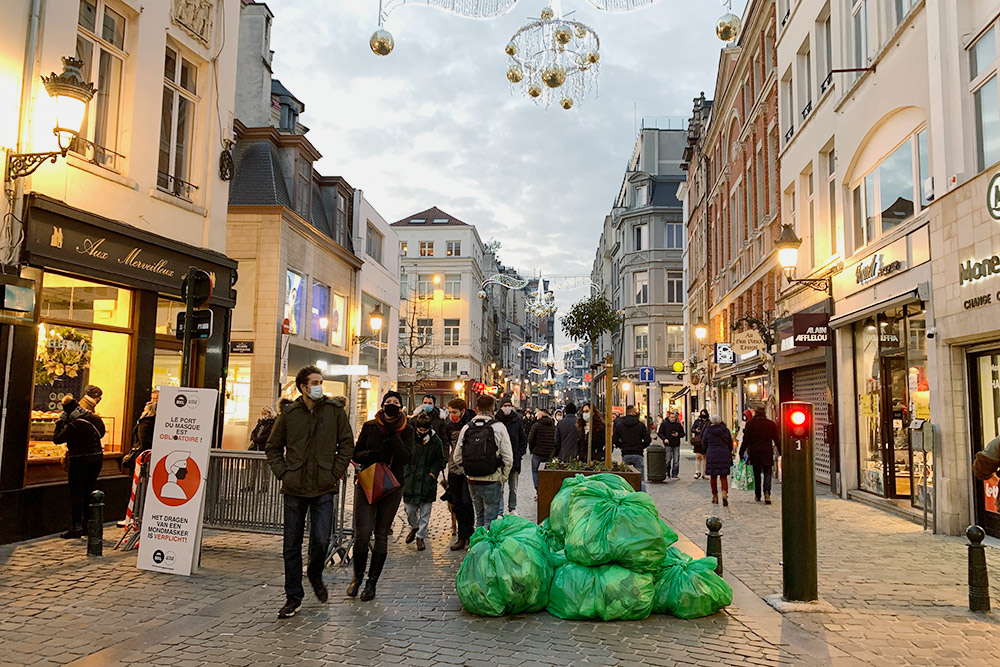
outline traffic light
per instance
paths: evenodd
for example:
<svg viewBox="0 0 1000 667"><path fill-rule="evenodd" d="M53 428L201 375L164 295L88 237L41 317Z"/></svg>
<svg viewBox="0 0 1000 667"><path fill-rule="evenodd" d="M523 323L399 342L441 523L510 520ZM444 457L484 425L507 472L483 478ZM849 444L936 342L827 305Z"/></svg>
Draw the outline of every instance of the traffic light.
<svg viewBox="0 0 1000 667"><path fill-rule="evenodd" d="M813 407L811 403L795 402L782 403L783 419L783 428L786 435L793 440L800 440L811 439L813 431Z"/></svg>
<svg viewBox="0 0 1000 667"><path fill-rule="evenodd" d="M781 403L782 497L783 572L783 595L786 600L808 601L817 600L817 556L816 523L813 447L814 441L814 412L812 403L793 401Z"/></svg>

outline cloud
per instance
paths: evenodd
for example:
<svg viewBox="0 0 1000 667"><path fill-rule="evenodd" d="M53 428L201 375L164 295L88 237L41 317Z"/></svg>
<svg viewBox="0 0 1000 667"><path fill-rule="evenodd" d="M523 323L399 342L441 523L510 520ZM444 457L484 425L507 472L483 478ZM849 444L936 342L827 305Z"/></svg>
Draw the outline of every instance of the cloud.
<svg viewBox="0 0 1000 667"><path fill-rule="evenodd" d="M501 260L527 274L589 274L604 219L618 191L635 142L637 120L644 115L689 116L693 97L713 90L720 43L714 36L714 24L725 8L711 1L664 0L640 12L621 15L600 12L583 0L565 0L562 8L600 34L602 55L598 97L579 101L573 110L543 109L509 89L503 48L513 33L540 9L541 3L524 0L509 15L490 21L469 20L414 3L397 9L385 24L396 40L395 52L383 59L372 54L366 42L376 27L377 3L352 0L288 0L270 5L275 14L272 36L274 74L307 105L302 121L311 128L309 138L325 156L317 166L322 173L341 176L360 189L386 219L394 220L435 205L478 227L482 238L502 241ZM584 287L556 295L563 308L588 293Z"/></svg>

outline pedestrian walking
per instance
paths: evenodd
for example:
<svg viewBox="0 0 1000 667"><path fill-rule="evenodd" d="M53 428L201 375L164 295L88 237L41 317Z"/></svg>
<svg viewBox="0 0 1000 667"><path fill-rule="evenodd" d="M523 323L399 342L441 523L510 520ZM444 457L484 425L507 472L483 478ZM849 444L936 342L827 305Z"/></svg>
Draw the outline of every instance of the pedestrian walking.
<svg viewBox="0 0 1000 667"><path fill-rule="evenodd" d="M666 472L669 478L679 479L679 471L681 439L686 436L686 432L679 420L677 412L671 411L659 425L657 432L658 437L662 440L666 449Z"/></svg>
<svg viewBox="0 0 1000 667"><path fill-rule="evenodd" d="M473 502L470 494L468 482L462 469L455 461L455 454L462 429L471 421L475 413L467 408L466 402L460 398L455 398L447 403L449 417L443 429L442 440L447 462L447 487L442 499L448 501L457 522L457 534L449 549L456 551L467 548L474 529L475 517Z"/></svg>
<svg viewBox="0 0 1000 667"><path fill-rule="evenodd" d="M455 461L462 469L467 479L475 513L476 528L483 526L488 529L492 521L500 515L502 499L502 485L507 479L513 463L513 454L509 437L506 427L494 419L495 400L490 395L480 395L476 402L476 416L462 428L454 454Z"/></svg>
<svg viewBox="0 0 1000 667"><path fill-rule="evenodd" d="M443 427L445 423L446 415L442 410L437 408L436 403L436 397L432 394L425 394L421 400L421 404L416 407L410 418L415 418L422 412L427 414L431 419L431 427L434 432L440 436L443 431Z"/></svg>
<svg viewBox="0 0 1000 667"><path fill-rule="evenodd" d="M431 511L437 494L437 477L445 469L445 462L442 441L432 427L432 416L421 409L413 421L414 439L410 462L404 465L403 500L410 531L404 541L409 544L416 540L416 551L424 551Z"/></svg>
<svg viewBox="0 0 1000 667"><path fill-rule="evenodd" d="M267 405L262 408L260 418L251 433L249 451L264 451L268 439L276 419L276 413L275 409Z"/></svg>
<svg viewBox="0 0 1000 667"><path fill-rule="evenodd" d="M558 459L564 462L570 462L578 459L581 451L579 444L579 433L576 426L576 419L577 407L571 402L565 405L565 416L556 420L556 432L555 436Z"/></svg>
<svg viewBox="0 0 1000 667"><path fill-rule="evenodd" d="M154 389L139 418L133 427L132 436L132 449L121 460L119 466L124 473L131 476L136 458L144 451L150 450L152 446L155 421L159 393L158 389ZM124 521L119 521L120 527L124 527Z"/></svg>
<svg viewBox="0 0 1000 667"><path fill-rule="evenodd" d="M705 450L706 472L710 479L713 504L718 504L718 478L721 478L722 504L728 507L728 477L731 471L734 443L732 434L719 415L711 415L709 426L702 433Z"/></svg>
<svg viewBox="0 0 1000 667"><path fill-rule="evenodd" d="M370 567L361 600L370 602L375 596L377 583L386 563L388 552L388 539L394 519L402 499L405 482L404 467L411 461L414 436L413 429L402 409L402 397L398 392L388 391L383 397L380 409L373 418L363 424L354 451L353 460L362 470L379 463L388 467L400 486L370 502L359 482L355 489L354 510L354 534L355 538L353 563L354 576L347 590L347 596L355 597L364 578L372 534L374 534Z"/></svg>
<svg viewBox="0 0 1000 667"><path fill-rule="evenodd" d="M772 470L774 459L774 448L777 447L780 456L780 439L779 428L775 422L767 418L765 408L757 407L754 411L754 417L745 425L740 455L753 467L755 500L760 503L762 490L765 504L771 505Z"/></svg>
<svg viewBox="0 0 1000 667"><path fill-rule="evenodd" d="M540 464L550 462L556 450L555 436L556 426L546 408L538 408L537 415L528 436L528 446L532 456L531 461L532 479L536 493L538 488L538 471Z"/></svg>
<svg viewBox="0 0 1000 667"><path fill-rule="evenodd" d="M585 453L589 442L591 448L591 461L603 461L605 457L605 423L600 411L593 410L589 401L581 407L578 414L577 427L580 442L579 449ZM591 430L593 430L593 439L591 440ZM582 453L581 459L585 458Z"/></svg>
<svg viewBox="0 0 1000 667"><path fill-rule="evenodd" d="M515 513L517 504L517 490L522 461L527 451L527 435L521 418L514 409L510 397L505 397L501 402L501 409L496 415L496 419L506 427L511 444L513 457L513 463L505 486L507 490L507 513Z"/></svg>
<svg viewBox="0 0 1000 667"><path fill-rule="evenodd" d="M75 400L72 395L66 395L62 400L62 411L56 423L53 440L54 444L65 444L67 450L62 463L67 472L70 501L70 528L59 536L65 540L83 537L90 494L94 491L103 463L103 450L101 441L105 434L105 425L101 418Z"/></svg>
<svg viewBox="0 0 1000 667"><path fill-rule="evenodd" d="M710 424L710 418L707 410L702 409L697 418L692 426L691 435L691 439L693 450L696 456L696 472L693 478L698 479L705 477L705 448L703 440L703 432Z"/></svg>
<svg viewBox="0 0 1000 667"><path fill-rule="evenodd" d="M564 418L564 414L562 409L557 409L552 415L554 421L557 425Z"/></svg>
<svg viewBox="0 0 1000 667"><path fill-rule="evenodd" d="M637 469L640 473L642 490L646 491L646 485L644 471L644 452L651 442L650 431L648 426L638 415L634 404L626 407L626 414L613 429L613 447L619 448L622 453L622 458L625 463Z"/></svg>
<svg viewBox="0 0 1000 667"><path fill-rule="evenodd" d="M323 393L323 375L319 368L307 365L296 373L295 384L301 395L282 409L273 426L265 448L268 463L273 473L281 482L284 505L284 523L283 546L285 603L278 612L278 618L288 618L295 615L304 597L302 582L302 547L306 515L308 511L311 525L309 541L307 575L318 601L325 603L328 599L328 591L322 577L332 527L334 500L341 479L346 472L354 450L353 435L347 415L343 408Z"/></svg>

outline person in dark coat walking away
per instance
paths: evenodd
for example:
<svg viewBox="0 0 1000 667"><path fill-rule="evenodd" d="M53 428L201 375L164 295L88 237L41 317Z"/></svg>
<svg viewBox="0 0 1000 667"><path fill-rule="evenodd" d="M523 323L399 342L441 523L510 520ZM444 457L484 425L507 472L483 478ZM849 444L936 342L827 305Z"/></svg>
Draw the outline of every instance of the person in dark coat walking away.
<svg viewBox="0 0 1000 667"><path fill-rule="evenodd" d="M101 418L89 410L81 406L70 394L61 399L63 411L57 421L53 440L54 444L66 444L67 450L64 461L68 476L71 520L69 530L61 534L60 538L69 539L83 537L86 516L90 494L95 490L97 480L103 465L103 451L101 440L105 434L105 426Z"/></svg>
<svg viewBox="0 0 1000 667"><path fill-rule="evenodd" d="M475 527L475 519L474 508L467 480L462 469L454 460L454 454L462 428L474 418L475 412L468 410L466 401L456 397L448 402L448 420L445 424L441 437L447 462L447 491L441 498L448 501L456 518L457 526L456 537L449 549L456 551L467 548Z"/></svg>
<svg viewBox="0 0 1000 667"><path fill-rule="evenodd" d="M546 408L538 408L535 419L528 436L528 446L532 455L531 460L532 479L536 493L538 486L538 469L541 464L551 461L556 449L555 439L556 427Z"/></svg>
<svg viewBox="0 0 1000 667"><path fill-rule="evenodd" d="M434 432L440 436L442 434L445 423L446 413L436 407L436 400L434 394L425 394L422 398L421 404L416 407L411 416L413 420L422 413L426 413L431 419L431 427Z"/></svg>
<svg viewBox="0 0 1000 667"><path fill-rule="evenodd" d="M410 462L404 466L403 500L410 529L405 541L408 545L416 539L416 550L421 551L425 550L425 543L432 506L437 494L437 477L445 467L442 442L432 427L432 416L422 410L413 421L414 431L413 449Z"/></svg>
<svg viewBox="0 0 1000 667"><path fill-rule="evenodd" d="M506 427L511 443L513 454L513 465L505 485L508 489L507 496L507 513L515 513L517 503L517 490L522 461L527 451L527 434L522 420L513 407L512 400L508 397L501 400L501 407L495 418Z"/></svg>
<svg viewBox="0 0 1000 667"><path fill-rule="evenodd" d="M601 461L605 459L605 426L603 417L599 411L593 410L591 405L588 401L579 409L577 424L581 454L580 459L585 461L585 454L589 442L591 448L591 461ZM590 433L593 429L593 440L590 442Z"/></svg>
<svg viewBox="0 0 1000 667"><path fill-rule="evenodd" d="M576 425L576 416L577 410L576 405L570 402L565 405L565 416L557 421L555 438L557 455L560 461L569 462L578 459L580 454L579 435Z"/></svg>
<svg viewBox="0 0 1000 667"><path fill-rule="evenodd" d="M700 479L705 477L705 447L703 439L703 432L710 424L710 418L707 410L702 409L697 418L692 426L691 435L691 443L696 456L696 472L694 476L695 479Z"/></svg>
<svg viewBox="0 0 1000 667"><path fill-rule="evenodd" d="M680 447L682 438L686 436L685 429L678 419L678 414L672 410L660 424L657 430L657 435L663 442L666 449L666 472L669 478L679 479Z"/></svg>
<svg viewBox="0 0 1000 667"><path fill-rule="evenodd" d="M642 480L641 487L644 492L646 488L644 469L644 452L651 442L650 430L646 422L640 419L634 405L629 405L626 410L626 414L613 429L613 447L621 449L623 462L639 470Z"/></svg>
<svg viewBox="0 0 1000 667"><path fill-rule="evenodd" d="M774 457L774 447L778 447L779 455L781 447L779 429L775 422L767 418L765 409L761 406L754 409L754 416L745 426L740 453L753 468L755 487L755 498L757 502L761 502L761 494L763 490L765 504L771 505L771 494L772 472Z"/></svg>
<svg viewBox="0 0 1000 667"><path fill-rule="evenodd" d="M316 366L306 366L297 373L295 381L301 396L281 410L271 431L265 450L269 467L280 481L284 502L284 525L283 550L286 603L278 612L279 619L294 616L304 597L302 582L302 545L307 511L311 522L307 575L318 600L324 604L328 599L328 591L322 577L332 527L334 499L353 453L353 434L344 408L323 394L323 374Z"/></svg>
<svg viewBox="0 0 1000 667"><path fill-rule="evenodd" d="M249 451L264 451L268 439L276 418L276 411L271 406L267 405L262 408L260 417L251 434L250 441Z"/></svg>
<svg viewBox="0 0 1000 667"><path fill-rule="evenodd" d="M706 472L710 479L713 504L718 504L718 495L717 478L721 478L723 505L728 507L728 477L731 471L734 443L732 434L719 415L711 415L709 426L702 433L705 450Z"/></svg>

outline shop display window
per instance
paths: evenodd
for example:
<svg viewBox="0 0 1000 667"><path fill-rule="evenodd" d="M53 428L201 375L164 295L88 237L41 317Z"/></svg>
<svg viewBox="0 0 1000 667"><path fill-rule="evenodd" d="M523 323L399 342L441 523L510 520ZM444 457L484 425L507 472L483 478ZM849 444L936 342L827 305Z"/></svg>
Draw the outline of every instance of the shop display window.
<svg viewBox="0 0 1000 667"><path fill-rule="evenodd" d="M347 311L347 307L348 303L346 298L342 296L334 294L333 299L333 309L330 316L330 344L335 347L346 348Z"/></svg>
<svg viewBox="0 0 1000 667"><path fill-rule="evenodd" d="M255 424L260 408L258 406L252 425L250 415L251 364L249 359L241 363L231 360L226 385L223 437L223 449L247 449L250 443L249 438L251 430Z"/></svg>
<svg viewBox="0 0 1000 667"><path fill-rule="evenodd" d="M97 385L104 393L95 411L105 422L106 432L103 442L105 453L114 454L122 451L127 430L124 419L129 384L131 293L122 289L53 274L45 274L42 284L41 317L37 336L28 455L29 463L60 459L66 450L65 445L52 443L56 422L61 412L61 401L68 394L80 400L87 385Z"/></svg>
<svg viewBox="0 0 1000 667"><path fill-rule="evenodd" d="M317 281L313 281L311 299L310 338L315 341L326 343L330 324L329 314L330 304L330 288Z"/></svg>
<svg viewBox="0 0 1000 667"><path fill-rule="evenodd" d="M992 440L1000 435L1000 353L992 352L978 355L972 360L974 419L973 430L974 434L973 455L983 449ZM980 507L993 516L986 518L995 535L1000 507L998 481L996 477L978 483L983 485L983 503Z"/></svg>
<svg viewBox="0 0 1000 667"><path fill-rule="evenodd" d="M303 276L291 270L286 270L286 292L284 310L284 316L289 322L289 334L294 335L299 334L303 317L305 284Z"/></svg>

